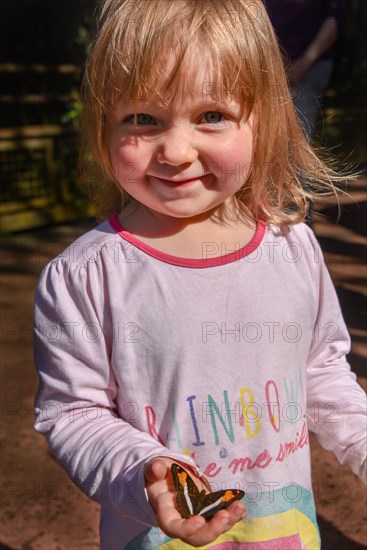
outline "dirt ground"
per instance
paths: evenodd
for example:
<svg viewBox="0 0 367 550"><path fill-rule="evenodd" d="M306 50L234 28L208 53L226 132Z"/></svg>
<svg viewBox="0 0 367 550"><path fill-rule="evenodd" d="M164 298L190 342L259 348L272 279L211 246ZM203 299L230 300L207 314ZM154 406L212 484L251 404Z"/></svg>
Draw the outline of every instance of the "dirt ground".
<svg viewBox="0 0 367 550"><path fill-rule="evenodd" d="M1 465L1 503L0 550L85 550L98 548L98 505L88 500L72 483L48 451L45 440L33 430L33 401L37 386L37 380L32 358L32 314L34 289L41 268L70 242L86 229L86 225L63 225L57 227L19 234L3 241L1 248L3 272L1 276L1 297L2 317L1 321L2 365L1 377L2 398L1 421L2 452ZM352 197L347 199L339 226L330 221L335 219L335 207L327 204L315 218L314 228L326 253L326 258L338 291L344 313L353 341L353 348L349 358L361 384L366 390L367 380L364 367L367 354L366 345L366 230L367 208L366 183L359 180L352 188ZM366 489L348 468L340 466L333 455L324 450L312 439L313 473L315 493L324 550L359 550L367 547L367 500Z"/></svg>

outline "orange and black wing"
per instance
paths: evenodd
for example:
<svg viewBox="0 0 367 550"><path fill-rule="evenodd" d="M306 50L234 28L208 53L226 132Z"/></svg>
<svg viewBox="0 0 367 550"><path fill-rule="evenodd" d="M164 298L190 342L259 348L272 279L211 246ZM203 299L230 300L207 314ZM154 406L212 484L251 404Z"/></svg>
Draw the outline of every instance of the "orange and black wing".
<svg viewBox="0 0 367 550"><path fill-rule="evenodd" d="M235 489L224 490L206 494L205 491L199 491L189 474L179 465L174 463L171 467L171 472L174 485L177 492L176 501L178 510L183 518L187 519L194 515L201 515L207 520L211 519L217 511L227 508L234 501L242 499L245 493L243 491Z"/></svg>
<svg viewBox="0 0 367 550"><path fill-rule="evenodd" d="M244 491L236 489L229 489L226 490L210 493L206 495L204 500L201 504L201 508L199 514L203 516L206 520L210 520L219 510L225 509L231 505L235 500L240 500L244 497L245 493Z"/></svg>
<svg viewBox="0 0 367 550"><path fill-rule="evenodd" d="M187 519L192 516L197 514L197 509L200 508L200 503L205 496L205 491L200 492L199 490L190 476L180 465L173 463L171 467L171 472L174 486L177 492L176 501L178 510L183 518Z"/></svg>

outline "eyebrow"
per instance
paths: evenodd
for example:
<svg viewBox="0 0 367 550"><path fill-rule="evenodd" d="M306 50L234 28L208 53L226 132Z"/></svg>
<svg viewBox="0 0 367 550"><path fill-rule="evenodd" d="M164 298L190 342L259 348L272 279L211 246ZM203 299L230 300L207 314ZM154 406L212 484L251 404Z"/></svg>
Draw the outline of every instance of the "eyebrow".
<svg viewBox="0 0 367 550"><path fill-rule="evenodd" d="M211 94L207 94L207 98L199 97L197 101L193 97L193 103L189 106L189 111L195 110L196 111L206 112L213 111L223 111L228 113L235 117L243 117L246 111L246 105L245 105L229 96L227 102L222 99ZM166 112L170 110L170 104L166 105L160 105L156 102L147 100L147 101L141 100L143 101L122 101L116 105L115 112L119 118L135 114L141 114L145 113L154 116L153 110L160 112Z"/></svg>
<svg viewBox="0 0 367 550"><path fill-rule="evenodd" d="M224 102L220 100L211 99L207 101L206 100L202 101L198 106L199 107L203 106L204 107L222 108L223 109L237 110L238 107L242 108L242 106L239 102L233 101Z"/></svg>
<svg viewBox="0 0 367 550"><path fill-rule="evenodd" d="M221 100L211 98L207 100L202 100L192 104L189 109L198 110L202 109L207 110L214 109L212 110L224 109L228 109L233 111L237 110L238 106L242 111L242 106L239 102L233 101L225 102ZM136 113L151 109L151 108L159 110L165 110L169 109L169 104L166 106L153 102L145 101L139 102L124 102L116 108L122 110Z"/></svg>

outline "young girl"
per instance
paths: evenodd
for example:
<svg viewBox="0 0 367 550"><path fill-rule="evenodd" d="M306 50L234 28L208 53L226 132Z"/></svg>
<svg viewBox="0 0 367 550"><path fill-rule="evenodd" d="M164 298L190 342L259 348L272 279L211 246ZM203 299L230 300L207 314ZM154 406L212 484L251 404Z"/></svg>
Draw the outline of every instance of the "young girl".
<svg viewBox="0 0 367 550"><path fill-rule="evenodd" d="M84 84L84 134L100 171L93 190L103 223L79 239L47 266L41 277L36 300L35 356L41 384L36 401L36 429L47 436L52 452L83 491L101 504L101 549L108 550L165 548L174 550L200 546L219 549L320 548L310 473L309 428L325 448L334 450L341 463L350 465L356 474L366 478L365 427L365 397L345 359L350 344L337 299L314 235L302 222L314 190L330 190L332 174L313 152L299 127L290 98L275 37L260 0L104 0L99 30L90 53ZM200 489L216 491L243 489L245 498L216 513L208 522L200 514L184 519L180 503L195 501L185 470ZM176 471L174 486L170 468L174 462L185 469Z"/></svg>

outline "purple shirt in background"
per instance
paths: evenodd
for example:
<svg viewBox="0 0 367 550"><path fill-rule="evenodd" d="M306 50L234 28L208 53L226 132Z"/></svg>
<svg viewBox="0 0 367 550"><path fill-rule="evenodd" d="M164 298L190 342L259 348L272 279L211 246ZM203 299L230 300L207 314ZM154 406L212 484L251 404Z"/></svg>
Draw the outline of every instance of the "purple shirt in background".
<svg viewBox="0 0 367 550"><path fill-rule="evenodd" d="M338 21L339 28L343 20L345 14L346 0L265 0L266 7L281 46L290 61L294 60L301 56L315 37L323 22L327 17L334 16ZM332 47L323 54L322 58L328 58L333 57L334 48Z"/></svg>

